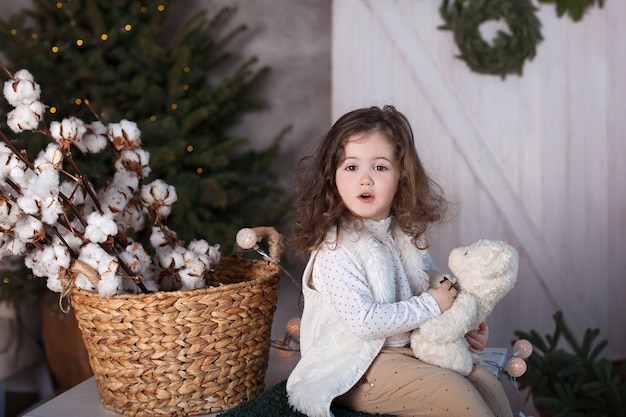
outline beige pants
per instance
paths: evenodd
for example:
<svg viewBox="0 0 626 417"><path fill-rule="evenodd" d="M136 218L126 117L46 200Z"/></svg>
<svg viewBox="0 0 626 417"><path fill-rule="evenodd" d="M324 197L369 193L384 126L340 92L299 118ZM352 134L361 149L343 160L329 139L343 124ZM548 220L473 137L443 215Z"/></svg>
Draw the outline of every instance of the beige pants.
<svg viewBox="0 0 626 417"><path fill-rule="evenodd" d="M360 412L387 414L405 417L427 416L432 417L512 417L512 412L505 392L500 382L493 374L481 367L475 367L471 374L465 377L455 372L427 364L414 358L410 348L384 348L372 364L362 379L348 392L334 401L341 406Z"/></svg>

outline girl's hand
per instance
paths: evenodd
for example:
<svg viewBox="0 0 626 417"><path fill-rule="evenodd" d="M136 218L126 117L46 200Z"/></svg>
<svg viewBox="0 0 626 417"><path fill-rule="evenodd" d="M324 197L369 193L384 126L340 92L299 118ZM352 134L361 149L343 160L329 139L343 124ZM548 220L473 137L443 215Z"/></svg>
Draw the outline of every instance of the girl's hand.
<svg viewBox="0 0 626 417"><path fill-rule="evenodd" d="M457 295L457 289L453 286L452 282L446 279L442 283L440 287L434 288L430 288L427 292L434 298L438 305L442 313L447 310L451 307Z"/></svg>
<svg viewBox="0 0 626 417"><path fill-rule="evenodd" d="M465 335L465 338L469 344L468 348L471 353L479 354L483 351L487 344L489 335L489 330L486 322L482 322L479 326L478 330L473 330L469 332Z"/></svg>

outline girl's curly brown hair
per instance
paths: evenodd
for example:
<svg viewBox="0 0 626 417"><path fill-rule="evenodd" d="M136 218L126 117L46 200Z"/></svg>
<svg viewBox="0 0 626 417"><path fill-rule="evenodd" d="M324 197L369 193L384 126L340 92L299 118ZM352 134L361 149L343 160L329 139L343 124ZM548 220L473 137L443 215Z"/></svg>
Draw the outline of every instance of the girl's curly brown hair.
<svg viewBox="0 0 626 417"><path fill-rule="evenodd" d="M400 169L400 177L397 191L392 203L391 214L404 232L412 236L414 244L423 250L430 245L423 235L429 224L443 220L447 205L442 189L427 174L416 151L412 129L406 117L392 106L372 107L354 110L340 117L321 139L314 153L301 159L296 169L294 189L295 219L294 228L290 240L296 252L302 254L317 248L324 240L328 232L335 227L338 231L347 222L356 219L344 206L337 190L335 179L336 170L344 157L344 148L349 139L355 135L374 131L378 131L385 135L395 147Z"/></svg>

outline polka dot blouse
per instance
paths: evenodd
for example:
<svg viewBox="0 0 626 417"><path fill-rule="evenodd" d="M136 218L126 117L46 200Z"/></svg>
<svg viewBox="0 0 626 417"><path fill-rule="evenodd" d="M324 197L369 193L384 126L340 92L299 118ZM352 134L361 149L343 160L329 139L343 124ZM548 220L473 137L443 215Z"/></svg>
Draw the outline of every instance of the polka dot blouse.
<svg viewBox="0 0 626 417"><path fill-rule="evenodd" d="M376 303L364 275L343 248L323 249L317 254L313 270L313 284L328 300L334 310L342 321L353 334L364 339L373 339L386 338L386 346L406 346L409 342L410 332L426 319L440 314L440 309L432 296L425 292L420 295L413 295L394 243L390 230L391 217L378 222L365 220L365 228L382 242L389 255L394 261L395 276L390 279L395 279L396 302L383 304Z"/></svg>

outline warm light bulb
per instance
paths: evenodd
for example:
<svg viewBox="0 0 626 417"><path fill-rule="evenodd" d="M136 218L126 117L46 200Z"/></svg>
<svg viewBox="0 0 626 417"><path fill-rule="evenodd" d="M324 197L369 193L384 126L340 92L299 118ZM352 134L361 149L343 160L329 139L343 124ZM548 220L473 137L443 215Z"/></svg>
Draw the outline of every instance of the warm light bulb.
<svg viewBox="0 0 626 417"><path fill-rule="evenodd" d="M301 321L299 317L293 317L287 322L286 327L286 331L293 337L297 339L299 339L300 331L300 321Z"/></svg>
<svg viewBox="0 0 626 417"><path fill-rule="evenodd" d="M256 245L257 241L257 236L253 229L247 228L243 228L239 230L236 236L236 243L243 249L251 249Z"/></svg>
<svg viewBox="0 0 626 417"><path fill-rule="evenodd" d="M513 347L514 355L520 358L525 359L531 355L533 351L533 346L528 340L524 339L520 339L515 343Z"/></svg>
<svg viewBox="0 0 626 417"><path fill-rule="evenodd" d="M519 377L523 375L527 370L527 366L526 362L522 359L518 357L513 357L507 361L504 367L504 371L510 375L514 377Z"/></svg>

